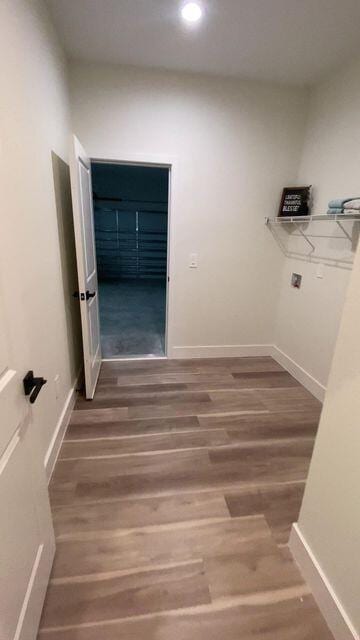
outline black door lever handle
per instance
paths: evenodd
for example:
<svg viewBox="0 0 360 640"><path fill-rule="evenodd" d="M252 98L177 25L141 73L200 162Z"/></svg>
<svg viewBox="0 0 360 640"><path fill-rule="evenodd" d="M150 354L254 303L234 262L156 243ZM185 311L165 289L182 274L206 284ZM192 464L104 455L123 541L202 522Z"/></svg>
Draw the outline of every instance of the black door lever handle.
<svg viewBox="0 0 360 640"><path fill-rule="evenodd" d="M91 298L95 297L96 293L97 292L91 292L87 290L86 293L86 294L77 292L76 290L73 294L73 297L82 301L86 300L86 301L90 299Z"/></svg>
<svg viewBox="0 0 360 640"><path fill-rule="evenodd" d="M29 371L26 375L23 380L24 390L26 396L29 396L30 403L33 404L36 400L42 388L47 382L43 377L34 377L33 371Z"/></svg>

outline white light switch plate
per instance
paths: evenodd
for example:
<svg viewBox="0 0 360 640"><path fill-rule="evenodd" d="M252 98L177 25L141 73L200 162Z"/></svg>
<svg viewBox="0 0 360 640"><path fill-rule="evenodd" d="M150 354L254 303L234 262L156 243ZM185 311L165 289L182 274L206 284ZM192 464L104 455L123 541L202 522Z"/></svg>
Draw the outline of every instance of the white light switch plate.
<svg viewBox="0 0 360 640"><path fill-rule="evenodd" d="M198 266L198 254L195 253L191 253L189 259L189 268L197 268Z"/></svg>
<svg viewBox="0 0 360 640"><path fill-rule="evenodd" d="M322 279L324 278L324 265L323 263L319 263L317 267L316 276L317 278Z"/></svg>

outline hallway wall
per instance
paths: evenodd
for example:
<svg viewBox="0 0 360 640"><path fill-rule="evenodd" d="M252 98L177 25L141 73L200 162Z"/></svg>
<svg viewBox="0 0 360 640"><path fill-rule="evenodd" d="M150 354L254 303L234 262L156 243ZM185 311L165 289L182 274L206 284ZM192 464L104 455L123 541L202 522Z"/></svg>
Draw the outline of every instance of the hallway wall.
<svg viewBox="0 0 360 640"><path fill-rule="evenodd" d="M303 134L307 94L302 90L252 82L107 65L86 64L75 62L70 68L73 125L75 132L91 157L117 159L121 153L163 155L176 157L176 169L172 185L173 195L171 251L171 355L216 355L254 353L273 343L277 288L283 257L264 224L264 217L277 211L280 191L285 184L293 181L297 169ZM199 256L199 269L188 269L189 257L195 251Z"/></svg>
<svg viewBox="0 0 360 640"><path fill-rule="evenodd" d="M60 243L55 197L52 152L66 162L68 152L69 111L65 60L48 17L44 3L39 0L2 0L0 7L0 35L1 151L0 158L1 198L0 269L7 323L10 331L10 349L14 368L24 375L30 369L49 380L32 409L34 418L33 437L39 441L40 456L47 462L58 421L75 380L79 363L72 355L73 346L69 337L67 310L69 301L65 299L65 279L63 247Z"/></svg>

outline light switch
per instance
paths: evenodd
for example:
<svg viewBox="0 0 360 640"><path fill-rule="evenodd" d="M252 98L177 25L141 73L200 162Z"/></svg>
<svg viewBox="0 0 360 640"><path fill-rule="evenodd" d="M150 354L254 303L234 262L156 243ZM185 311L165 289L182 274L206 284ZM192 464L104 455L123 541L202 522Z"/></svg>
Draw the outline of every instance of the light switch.
<svg viewBox="0 0 360 640"><path fill-rule="evenodd" d="M189 263L189 268L197 268L198 266L198 254L194 253L192 253L190 254Z"/></svg>
<svg viewBox="0 0 360 640"><path fill-rule="evenodd" d="M316 276L318 278L323 279L324 277L324 265L323 263L319 263L317 267Z"/></svg>

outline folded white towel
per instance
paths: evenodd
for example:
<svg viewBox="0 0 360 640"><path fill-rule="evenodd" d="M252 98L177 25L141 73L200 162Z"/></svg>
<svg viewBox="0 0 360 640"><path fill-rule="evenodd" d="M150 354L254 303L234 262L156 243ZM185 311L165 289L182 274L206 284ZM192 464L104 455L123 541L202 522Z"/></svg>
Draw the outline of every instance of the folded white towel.
<svg viewBox="0 0 360 640"><path fill-rule="evenodd" d="M346 202L344 205L344 210L349 210L347 209L354 210L360 210L360 198L356 199L354 199Z"/></svg>
<svg viewBox="0 0 360 640"><path fill-rule="evenodd" d="M347 214L350 215L354 214L358 215L360 214L360 210L358 209L344 209L342 213L345 215Z"/></svg>

